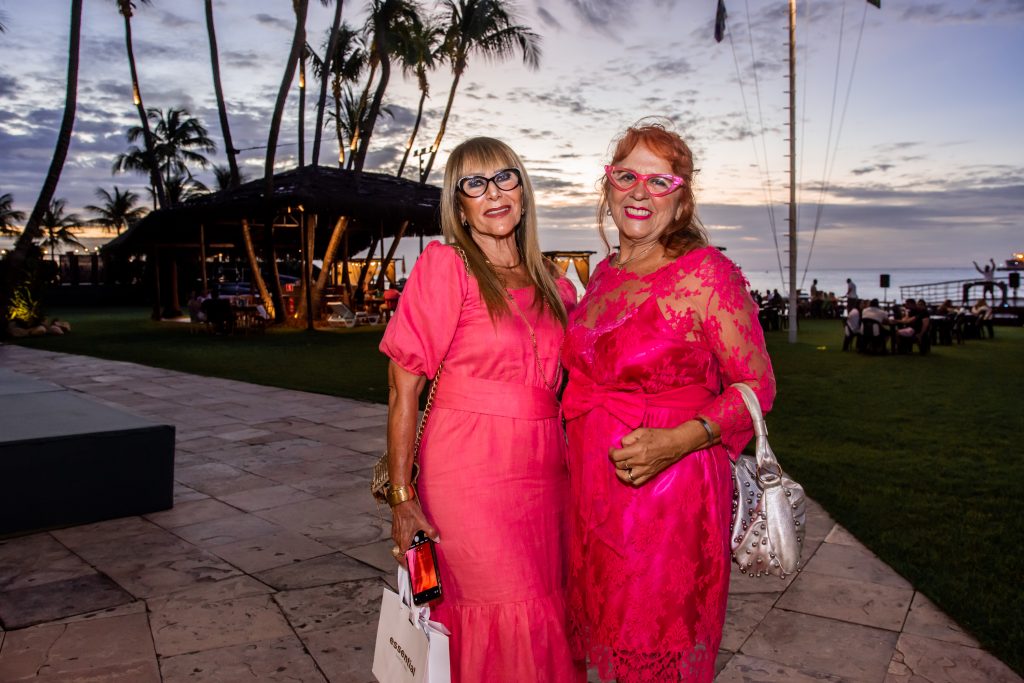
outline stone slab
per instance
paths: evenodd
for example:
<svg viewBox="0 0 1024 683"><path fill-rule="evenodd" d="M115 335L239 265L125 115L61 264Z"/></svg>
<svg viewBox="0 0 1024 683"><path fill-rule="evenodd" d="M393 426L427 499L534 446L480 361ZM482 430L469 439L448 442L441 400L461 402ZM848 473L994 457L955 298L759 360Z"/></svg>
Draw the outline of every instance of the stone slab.
<svg viewBox="0 0 1024 683"><path fill-rule="evenodd" d="M770 661L809 673L828 674L860 683L876 683L884 679L899 633L774 608L741 648L740 654Z"/></svg>
<svg viewBox="0 0 1024 683"><path fill-rule="evenodd" d="M156 607L151 614L153 637L157 653L163 658L191 652L196 652L284 637L291 634L291 629L283 617L279 608L267 594L214 602L203 602L187 604L175 603L167 608Z"/></svg>
<svg viewBox="0 0 1024 683"><path fill-rule="evenodd" d="M272 683L325 683L325 679L317 667L311 655L306 652L298 638L291 635L281 638L168 657L161 660L162 683L224 683L236 681L264 681Z"/></svg>
<svg viewBox="0 0 1024 683"><path fill-rule="evenodd" d="M1021 683L1022 679L1004 664L984 650L905 633L900 636L884 683Z"/></svg>
<svg viewBox="0 0 1024 683"><path fill-rule="evenodd" d="M133 598L110 579L95 572L88 575L0 592L0 620L6 629L15 629L71 616L131 603Z"/></svg>
<svg viewBox="0 0 1024 683"><path fill-rule="evenodd" d="M138 613L88 621L44 625L7 633L0 654L0 682L9 683L28 681L35 683L74 683L87 681L109 683L160 683L160 677L146 613Z"/></svg>
<svg viewBox="0 0 1024 683"><path fill-rule="evenodd" d="M913 594L913 588L900 588L835 576L804 571L778 601L777 606L783 609L826 617L851 623L882 628L892 631L900 631L906 617Z"/></svg>
<svg viewBox="0 0 1024 683"><path fill-rule="evenodd" d="M257 579L278 590L289 590L314 587L356 580L378 578L382 576L382 572L375 568L339 552L282 566L255 574Z"/></svg>

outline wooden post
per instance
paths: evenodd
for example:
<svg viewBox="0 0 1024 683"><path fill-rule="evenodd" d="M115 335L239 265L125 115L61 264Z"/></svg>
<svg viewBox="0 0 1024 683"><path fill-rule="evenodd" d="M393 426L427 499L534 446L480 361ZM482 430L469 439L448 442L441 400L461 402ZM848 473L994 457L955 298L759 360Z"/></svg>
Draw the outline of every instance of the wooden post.
<svg viewBox="0 0 1024 683"><path fill-rule="evenodd" d="M208 282L206 245L205 236L205 228L204 224L200 224L200 259L201 273L202 289L204 293L209 289Z"/></svg>

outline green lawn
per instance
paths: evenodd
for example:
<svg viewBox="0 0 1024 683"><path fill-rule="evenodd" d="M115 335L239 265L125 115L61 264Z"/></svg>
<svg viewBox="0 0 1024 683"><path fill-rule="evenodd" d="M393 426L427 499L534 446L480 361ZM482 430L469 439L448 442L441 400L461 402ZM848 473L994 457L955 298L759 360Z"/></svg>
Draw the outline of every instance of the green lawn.
<svg viewBox="0 0 1024 683"><path fill-rule="evenodd" d="M1024 329L998 328L995 340L973 340L962 346L934 347L930 355L872 357L840 352L841 327L834 322L804 322L798 344L788 344L785 331L768 335L779 387L777 402L768 419L773 448L784 465L836 519L1018 672L1024 672L1024 626L1018 617L1024 610L1017 563L1024 553L1024 533L1016 518L1017 486L1024 484L1024 464L1017 441L1024 425L1021 396L1024 385ZM53 311L74 324L72 335L25 340L25 346L132 361L194 373L382 402L386 399L385 360L376 350L380 328L362 328L317 332L275 330L251 337L216 337L190 334L187 325L151 322L141 308L97 311Z"/></svg>

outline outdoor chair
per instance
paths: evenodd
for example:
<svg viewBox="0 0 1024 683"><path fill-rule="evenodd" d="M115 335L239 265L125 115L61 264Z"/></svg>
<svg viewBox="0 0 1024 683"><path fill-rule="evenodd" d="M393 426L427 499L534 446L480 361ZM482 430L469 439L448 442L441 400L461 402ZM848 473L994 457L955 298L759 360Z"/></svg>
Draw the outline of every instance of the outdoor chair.
<svg viewBox="0 0 1024 683"><path fill-rule="evenodd" d="M357 315L347 306L341 302L332 302L327 305L329 313L326 319L327 325L336 326L354 327L357 323Z"/></svg>
<svg viewBox="0 0 1024 683"><path fill-rule="evenodd" d="M842 351L846 351L851 348L856 349L860 347L861 330L862 328L855 330L851 328L848 319L842 319L843 323L844 337L842 347Z"/></svg>
<svg viewBox="0 0 1024 683"><path fill-rule="evenodd" d="M861 322L862 328L859 341L858 350L863 353L874 354L885 354L887 338L881 324L876 320L872 318L863 318Z"/></svg>
<svg viewBox="0 0 1024 683"><path fill-rule="evenodd" d="M897 353L906 354L912 353L915 345L917 345L921 354L926 355L930 352L931 344L931 339L930 318L926 318L921 321L922 325L921 330L912 335L897 335Z"/></svg>
<svg viewBox="0 0 1024 683"><path fill-rule="evenodd" d="M965 333L966 317L964 313L961 312L956 314L950 328L951 344L954 340L956 344L961 345L965 342Z"/></svg>

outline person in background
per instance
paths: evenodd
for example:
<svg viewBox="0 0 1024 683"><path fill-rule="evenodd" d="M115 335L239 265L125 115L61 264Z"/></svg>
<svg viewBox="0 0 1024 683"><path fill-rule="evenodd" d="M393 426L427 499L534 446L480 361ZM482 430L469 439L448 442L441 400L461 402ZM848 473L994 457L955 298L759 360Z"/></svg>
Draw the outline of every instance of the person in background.
<svg viewBox="0 0 1024 683"><path fill-rule="evenodd" d="M888 317L884 309L880 308L879 301L878 299L870 299L868 306L861 311L861 315L862 319L873 319L881 323L885 323Z"/></svg>
<svg viewBox="0 0 1024 683"><path fill-rule="evenodd" d="M202 310L202 305L204 300L203 296L193 291L190 295L187 305L190 321L194 323L201 322L205 322L206 318L205 314Z"/></svg>
<svg viewBox="0 0 1024 683"><path fill-rule="evenodd" d="M449 628L452 683L518 682L583 683L585 671L573 661L566 629L566 552L569 506L565 440L557 395L563 377L559 361L567 309L575 305L575 287L565 278L555 278L539 247L534 192L522 160L505 142L478 136L456 146L446 163L441 199L441 223L446 243L432 242L419 257L402 294L402 302L385 331L380 348L389 358L388 446L393 552L399 564L418 529L435 541L443 588L442 597L432 605L431 617ZM414 489L412 475L419 398L429 377L438 383L429 417L425 419L419 453L420 476Z"/></svg>
<svg viewBox="0 0 1024 683"><path fill-rule="evenodd" d="M993 312L986 299L981 297L971 308L971 312L976 318L977 336L981 336L982 329L987 330L990 338L994 338Z"/></svg>
<svg viewBox="0 0 1024 683"><path fill-rule="evenodd" d="M380 309L385 321L388 321L397 309L400 297L400 292L394 283L390 283L388 287L383 294L383 303Z"/></svg>
<svg viewBox="0 0 1024 683"><path fill-rule="evenodd" d="M844 325L844 338L842 347L842 351L846 351L859 340L861 333L861 314L857 303L848 309L846 319Z"/></svg>
<svg viewBox="0 0 1024 683"><path fill-rule="evenodd" d="M983 293L986 297L990 297L994 298L994 289L996 266L994 259L990 259L990 265L985 265L983 269L976 261L972 261L975 268L982 276Z"/></svg>
<svg viewBox="0 0 1024 683"><path fill-rule="evenodd" d="M849 310L859 307L859 302L856 285L851 278L847 278L846 281L847 285L846 298L847 309Z"/></svg>
<svg viewBox="0 0 1024 683"><path fill-rule="evenodd" d="M733 488L730 461L752 437L752 425L740 392L729 385L742 381L754 390L764 411L770 410L775 394L775 379L746 279L738 267L710 244L695 213L693 153L679 135L659 125L640 122L619 138L602 182L598 224L607 247L602 224L608 215L618 231L619 250L597 265L584 296L569 319L562 359L570 375L562 400L569 451L571 513L569 603L571 632L576 656L588 658L603 680L708 683L713 680L726 609L730 570L730 525Z"/></svg>

